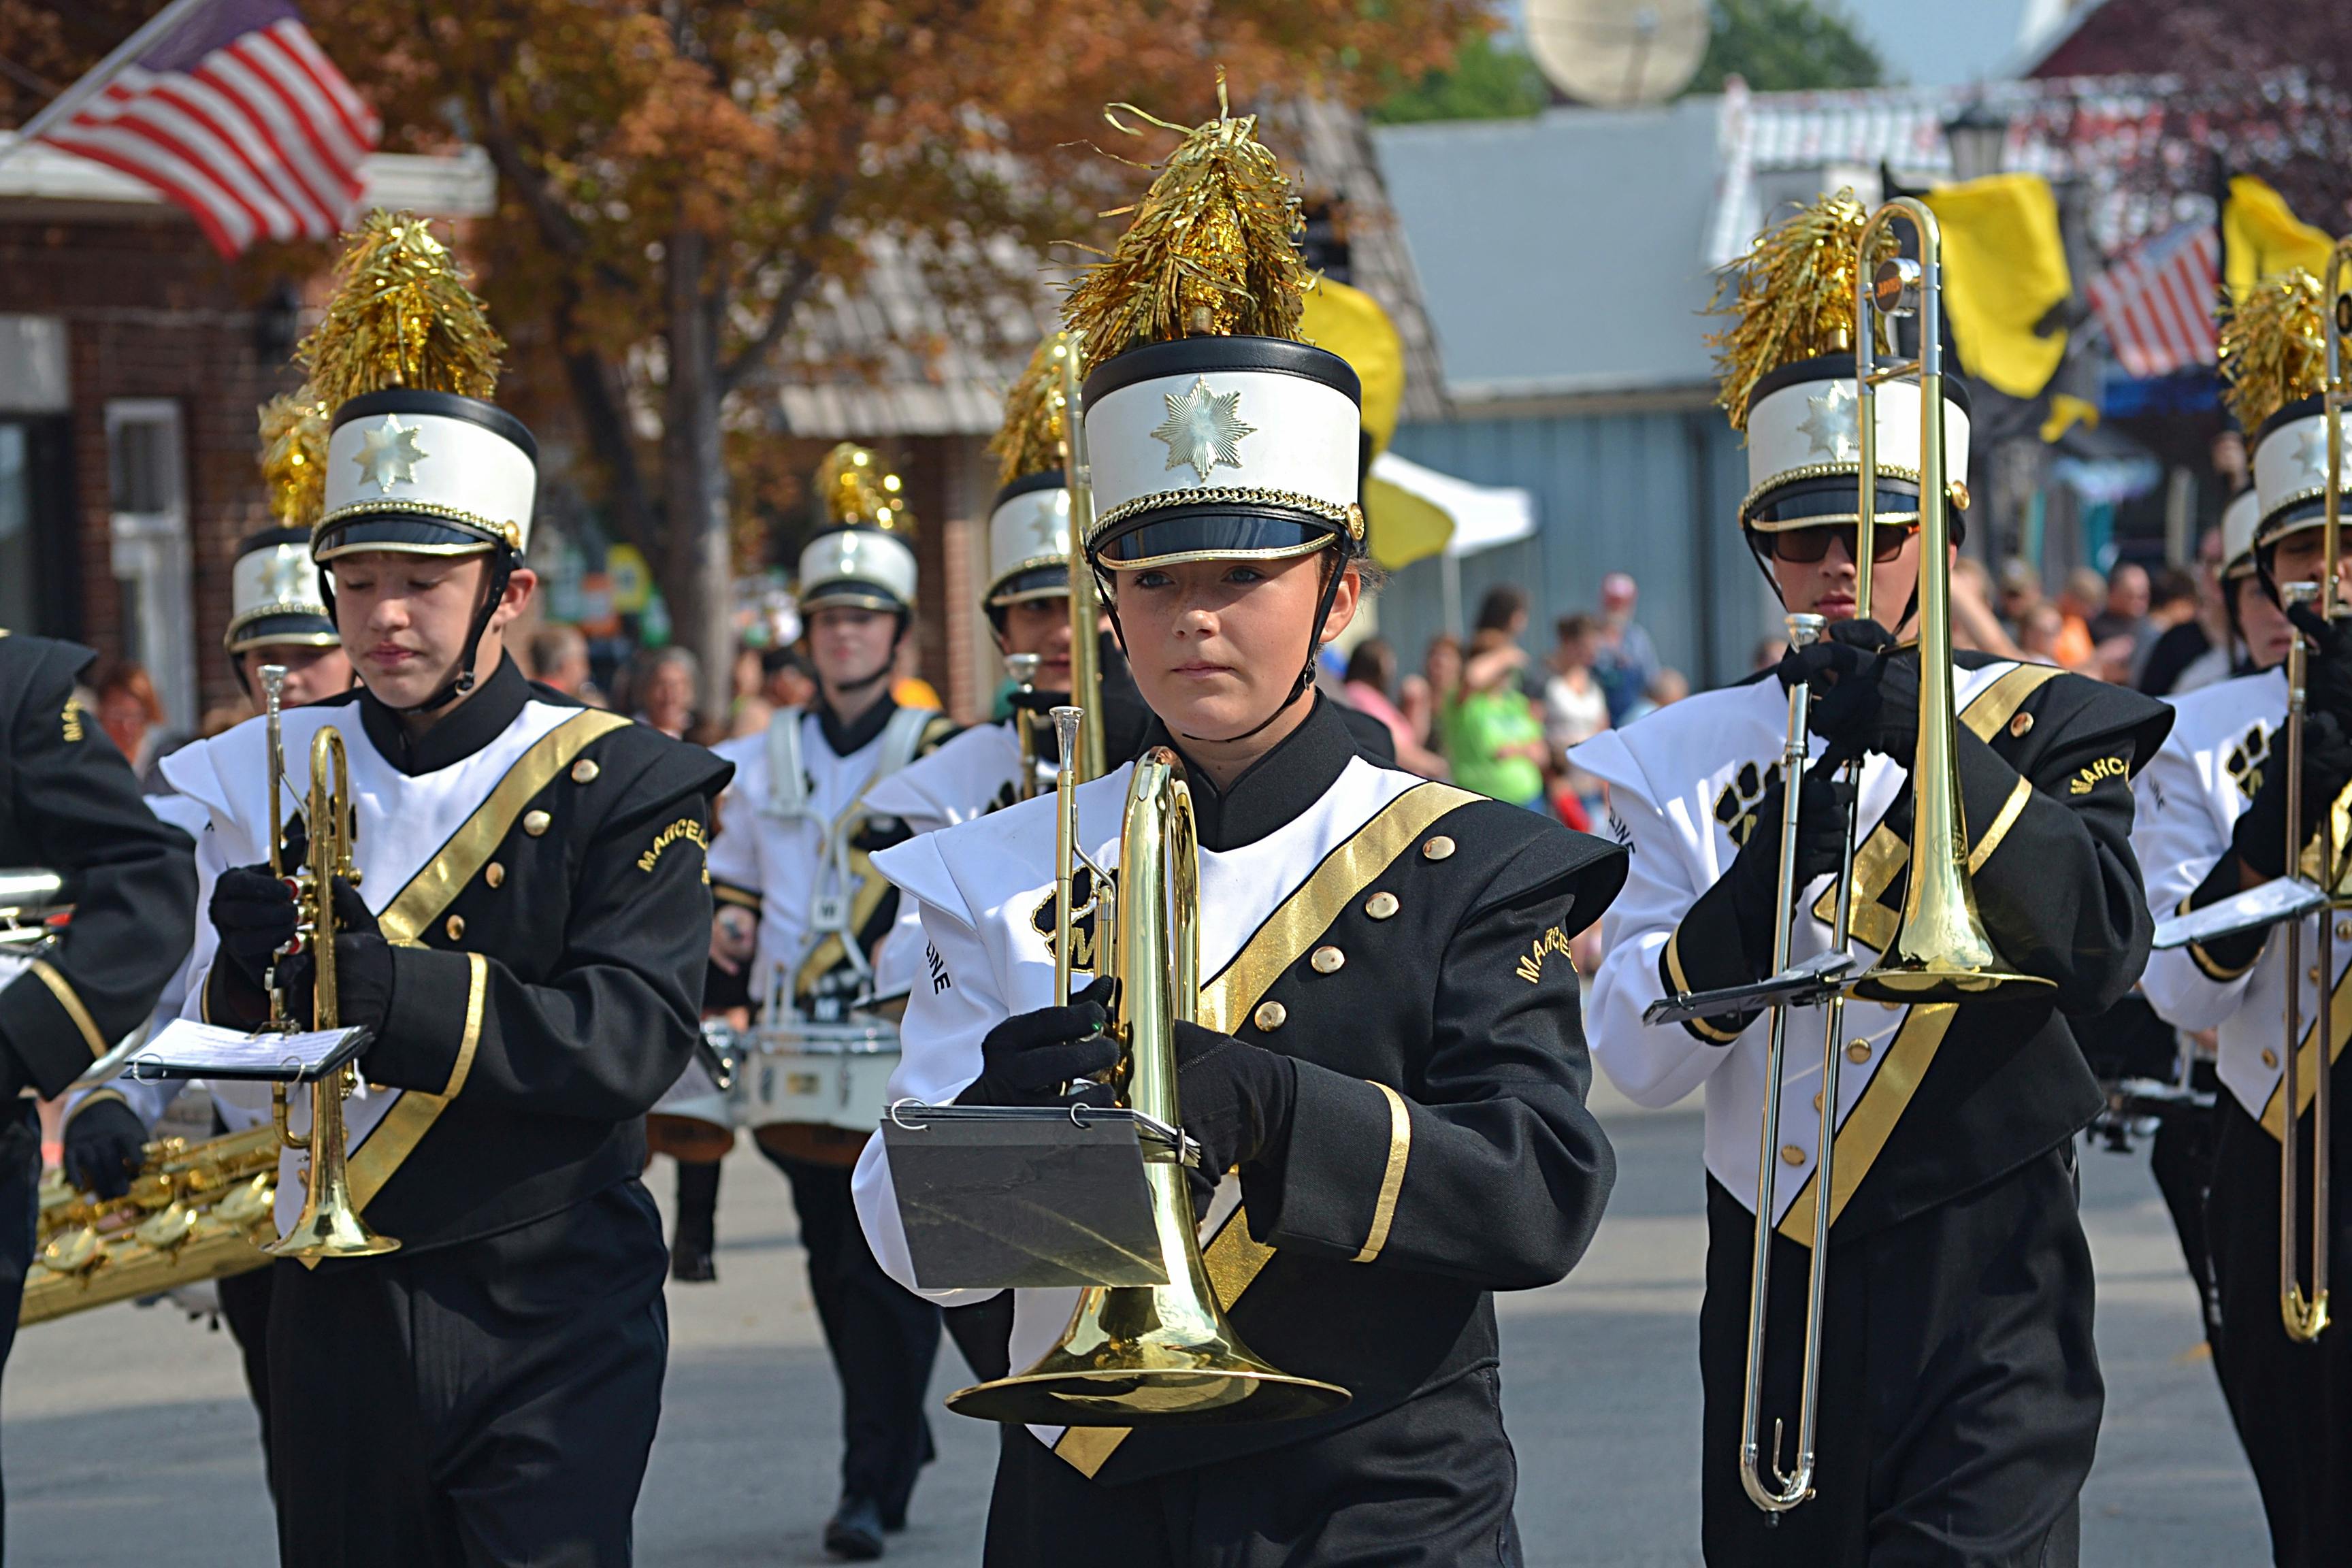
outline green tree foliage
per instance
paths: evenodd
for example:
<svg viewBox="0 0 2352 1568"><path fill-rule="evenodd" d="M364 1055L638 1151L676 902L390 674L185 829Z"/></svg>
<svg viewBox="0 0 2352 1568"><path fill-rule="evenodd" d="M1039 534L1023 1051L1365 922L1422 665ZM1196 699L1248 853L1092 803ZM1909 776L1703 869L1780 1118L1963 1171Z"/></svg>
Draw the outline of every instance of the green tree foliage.
<svg viewBox="0 0 2352 1568"><path fill-rule="evenodd" d="M1838 7L1822 0L1714 0L1712 34L1706 55L1687 90L1717 93L1729 75L1739 75L1752 90L1766 91L1872 87L1884 81L1884 62Z"/></svg>
<svg viewBox="0 0 2352 1568"><path fill-rule="evenodd" d="M1397 89L1369 111L1375 121L1393 123L1441 121L1523 118L1538 113L1550 100L1548 88L1535 61L1520 48L1502 42L1482 28L1465 35L1451 64Z"/></svg>

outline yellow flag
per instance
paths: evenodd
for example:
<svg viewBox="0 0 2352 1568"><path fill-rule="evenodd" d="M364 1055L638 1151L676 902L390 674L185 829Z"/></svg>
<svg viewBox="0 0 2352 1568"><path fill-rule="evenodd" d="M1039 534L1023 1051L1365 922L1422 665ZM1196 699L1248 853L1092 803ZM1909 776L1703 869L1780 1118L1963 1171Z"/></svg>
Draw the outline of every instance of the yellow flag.
<svg viewBox="0 0 2352 1568"><path fill-rule="evenodd" d="M1367 293L1327 278L1318 278L1316 288L1306 295L1300 330L1307 341L1349 362L1361 382L1363 427L1370 435L1373 453L1385 451L1398 421L1404 382L1404 355L1401 336L1380 305Z"/></svg>
<svg viewBox="0 0 2352 1568"><path fill-rule="evenodd" d="M1971 375L2008 395L2029 400L2042 392L2063 358L2068 338L2063 330L2041 336L2033 330L2053 308L2071 296L2072 286L2053 193L2039 175L2009 174L1940 187L1924 198L1942 227L1943 299L1964 364Z"/></svg>
<svg viewBox="0 0 2352 1568"><path fill-rule="evenodd" d="M1363 488L1369 550L1377 565L1392 572L1419 560L1438 554L1451 540L1455 525L1453 517L1437 503L1382 479L1368 478Z"/></svg>
<svg viewBox="0 0 2352 1568"><path fill-rule="evenodd" d="M2297 267L2323 277L2333 244L2329 236L2295 217L2280 194L2255 176L2241 174L2232 176L2223 216L2224 274L2231 300L2241 301L2260 279Z"/></svg>

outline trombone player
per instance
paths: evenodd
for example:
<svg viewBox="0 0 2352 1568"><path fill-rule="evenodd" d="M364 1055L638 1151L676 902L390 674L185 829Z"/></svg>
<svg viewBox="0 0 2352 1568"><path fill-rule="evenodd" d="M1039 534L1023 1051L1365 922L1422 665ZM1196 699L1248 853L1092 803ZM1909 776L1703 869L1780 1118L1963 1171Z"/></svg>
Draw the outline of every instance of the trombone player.
<svg viewBox="0 0 2352 1568"><path fill-rule="evenodd" d="M1701 1321L1703 1543L1711 1564L2071 1563L2104 1396L2092 1339L2092 1269L2073 1191L2074 1137L2103 1103L2065 1019L2114 1004L2139 973L2151 927L2129 847L2132 774L2165 735L2168 712L2137 694L2052 670L1961 654L1949 672L1954 721L1923 707L1916 637L1934 647L1949 629L1922 624L1948 561L1923 559L1920 489L1936 438L1956 476L1966 472L1967 397L1955 382L1925 411L1920 379L1876 385L1874 558L1856 563L1864 435L1857 390L1857 276L1869 215L1843 193L1769 230L1727 280L1734 320L1719 339L1723 405L1747 435L1752 486L1738 521L1791 621L1793 649L1772 678L1705 694L1577 748L1572 760L1607 783L1614 829L1633 849L1628 889L1608 914L1593 1002L1595 1055L1636 1101L1663 1107L1705 1086L1709 1247ZM1780 1084L1772 1085L1769 1008L1645 1023L1662 997L1745 985L1832 948L1836 879L1855 822L1853 943L1873 955L1898 942L1922 730L1948 724L1933 742L1956 784L1980 922L2016 995L1937 1006L1862 1000L1835 1004L1788 1006ZM1837 1051L1828 1250L1819 1320L1808 1310L1828 1047ZM1759 1211L1769 1226L1769 1292L1750 1302ZM1956 536L1965 521L1965 487L1926 498ZM1813 756L1788 814L1781 758ZM1789 734L1795 686L1810 698L1809 733ZM1858 801L1847 795L1834 758L1860 758ZM1763 1148L1776 1089L1789 1110ZM1818 1363L1817 1399L1800 1397Z"/></svg>
<svg viewBox="0 0 2352 1568"><path fill-rule="evenodd" d="M1114 254L1072 298L1072 324L1092 348L1082 403L1097 520L1082 543L1150 714L1146 758L1182 770L1198 828L1199 1019L1172 1022L1178 1119L1202 1150L1192 1186L1211 1272L1238 1334L1286 1373L1343 1386L1351 1399L1310 1419L1209 1426L1005 1426L982 1560L989 1564L1257 1564L1371 1559L1408 1565L1517 1560L1512 1458L1499 1419L1493 1293L1559 1279L1589 1241L1614 1173L1612 1151L1583 1102L1588 1076L1568 940L1608 903L1624 871L1619 849L1536 816L1368 763L1311 679L1313 654L1357 614L1364 582L1357 377L1339 358L1298 342L1297 205L1246 120L1219 114L1173 153ZM916 838L877 859L921 904L930 976L913 992L893 1094L935 1104L1061 1106L1066 1081L1113 1067L1102 980L1057 1006L1052 933L1071 923L1069 962L1084 976L1102 968L1099 929L1056 915L1056 804L1039 799ZM878 1258L910 1287L917 1279L878 1138L859 1162L859 1208ZM1076 838L1097 864L1117 858L1130 766L1075 788ZM1072 1290L1015 1291L1011 1363L1028 1368L1072 1322ZM1169 205L1186 188L1215 204L1192 232L1249 237L1243 249L1172 258ZM1150 299L1123 290L1119 278L1180 279L1154 331Z"/></svg>
<svg viewBox="0 0 2352 1568"><path fill-rule="evenodd" d="M2307 847L2318 837L2321 813L2352 784L2352 633L2316 614L2308 595L2325 575L2330 502L2322 355L2304 353L2324 337L2320 280L2300 270L2263 279L2222 324L2230 401L2254 452L2256 524L2242 598L2259 671L2183 698L2179 726L2142 780L2144 823L2135 838L2157 915L2184 914L2286 874L2289 840ZM2341 1257L2352 1163L2338 1157L2315 1216L2310 1102L2319 1069L2336 1076L2333 1115L2343 1116L2343 1074L2306 1051L2297 1084L2299 1180L2284 1194L2282 1163L2290 935L2298 936L2307 973L2298 995L2298 1047L2315 1027L2319 921L2305 915L2300 933L2264 926L2156 952L2142 983L2152 1005L2176 1028L2215 1030L2222 1095L2205 1216L2220 1328L2213 1347L2216 1371L2261 1491L2277 1563L2293 1568L2344 1562L2352 1551L2352 1471L2341 1438L2352 1414L2352 1354L2341 1322L2301 1339L2282 1312L2283 1261L2295 1281L2313 1281L2308 1226L2328 1226ZM2297 631L2305 637L2301 757L2291 760L2286 731L2291 680L2275 665ZM2332 1007L2332 1051L2341 1051L2352 1009L2341 999ZM2352 941L2334 944L2338 986ZM2345 563L2338 549L2336 604L2343 604ZM2299 795L2300 819L2290 830L2289 795ZM2339 499L2352 479L2349 466L2333 485ZM2283 1260L2283 1219L2294 1247Z"/></svg>
<svg viewBox="0 0 2352 1568"><path fill-rule="evenodd" d="M708 753L530 684L506 652L507 633L537 588L526 561L536 483L535 444L525 426L491 403L499 343L447 254L415 218L373 213L338 262L338 289L301 355L331 418L323 513L310 542L360 689L283 714L285 769L275 763L266 717L172 754L165 774L210 817L199 861L209 901L189 1003L211 1022L249 1029L334 998L340 1023L373 1031L342 1114L345 1149L310 1148L320 1192L339 1167L349 1184L342 1228L366 1243L273 1263L268 1370L280 1560L290 1565L628 1561L633 1511L656 1422L667 1346L660 1220L641 1184L645 1111L684 1068L694 1045L711 907L703 861L713 801L729 771ZM332 971L298 940L298 911L270 839L284 799L302 800L303 759L331 754L340 741L349 788L306 824L314 872L341 840L352 867L307 900L332 908ZM291 1151L280 1166L278 1226L288 1234L322 1211ZM296 1107L316 1104L335 1122L332 1084Z"/></svg>

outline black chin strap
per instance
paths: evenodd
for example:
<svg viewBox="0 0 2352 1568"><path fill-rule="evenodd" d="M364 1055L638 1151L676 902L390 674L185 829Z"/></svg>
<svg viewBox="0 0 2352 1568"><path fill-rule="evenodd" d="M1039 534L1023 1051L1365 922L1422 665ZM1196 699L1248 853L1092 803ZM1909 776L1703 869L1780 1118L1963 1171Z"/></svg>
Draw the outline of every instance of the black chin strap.
<svg viewBox="0 0 2352 1568"><path fill-rule="evenodd" d="M1320 593L1316 616L1311 628L1307 652L1300 672L1288 693L1265 719L1235 736L1217 738L1196 735L1184 731L1174 731L1180 738L1209 744L1231 744L1248 740L1265 730L1283 715L1290 706L1313 689L1316 657L1322 644L1322 631L1336 598L1337 588L1348 564L1344 558L1338 560ZM1122 653L1127 650L1114 608L1111 613L1115 632L1118 632ZM1108 595L1105 603L1113 602Z"/></svg>

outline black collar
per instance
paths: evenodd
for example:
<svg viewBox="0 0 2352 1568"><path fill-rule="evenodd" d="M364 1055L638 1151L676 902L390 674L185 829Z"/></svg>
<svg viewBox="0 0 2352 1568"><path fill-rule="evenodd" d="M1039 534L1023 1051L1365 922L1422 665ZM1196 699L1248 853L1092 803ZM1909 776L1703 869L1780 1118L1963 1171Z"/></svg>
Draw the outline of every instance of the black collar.
<svg viewBox="0 0 2352 1568"><path fill-rule="evenodd" d="M818 720L823 738L836 756L846 757L868 745L881 734L898 706L887 690L851 725L844 726L820 690L811 710Z"/></svg>
<svg viewBox="0 0 2352 1568"><path fill-rule="evenodd" d="M1220 793L1195 763L1187 766L1201 847L1223 853L1257 842L1304 814L1324 796L1350 761L1360 754L1351 735L1332 705L1318 693L1306 721ZM1143 746L1170 745L1181 755L1184 748L1155 716L1147 729Z"/></svg>
<svg viewBox="0 0 2352 1568"><path fill-rule="evenodd" d="M363 730L378 752L400 773L411 776L437 772L473 755L509 728L535 693L511 657L506 656L495 672L468 697L446 710L440 719L412 742L396 712L363 689L358 697Z"/></svg>

